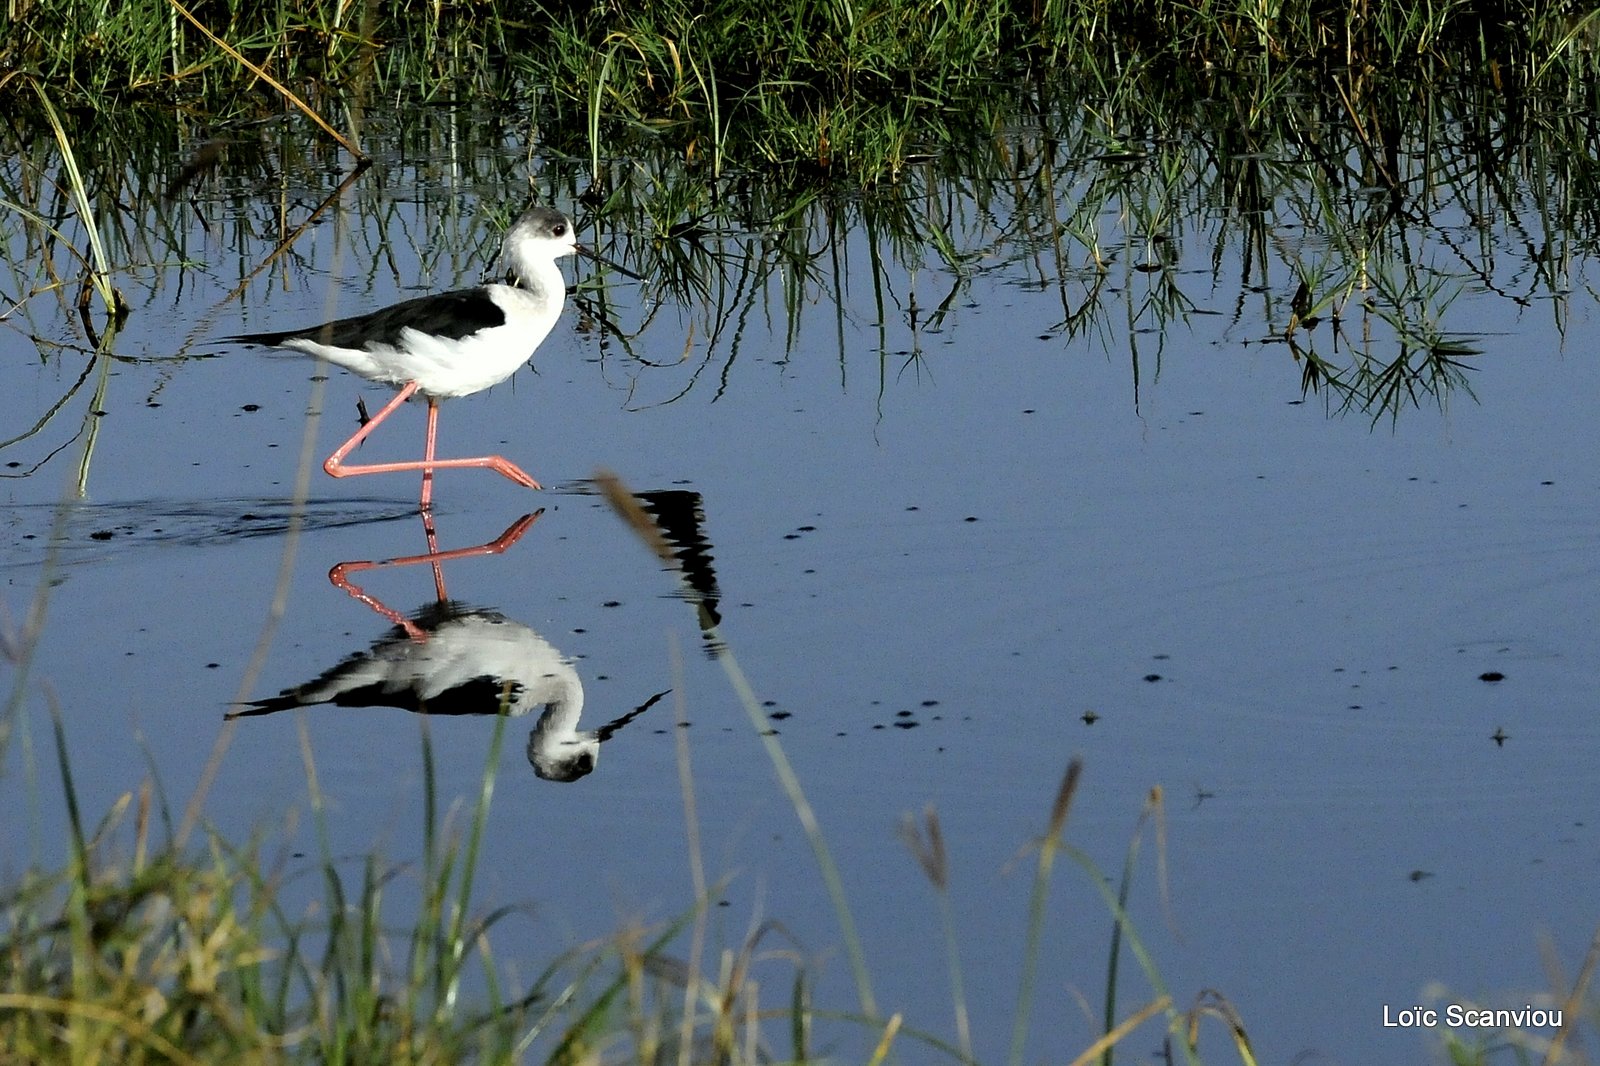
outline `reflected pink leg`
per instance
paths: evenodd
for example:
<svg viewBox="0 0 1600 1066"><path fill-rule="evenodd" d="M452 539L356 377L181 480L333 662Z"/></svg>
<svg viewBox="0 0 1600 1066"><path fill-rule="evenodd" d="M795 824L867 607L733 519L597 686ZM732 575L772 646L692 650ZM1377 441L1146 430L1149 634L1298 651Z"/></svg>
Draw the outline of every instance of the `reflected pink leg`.
<svg viewBox="0 0 1600 1066"><path fill-rule="evenodd" d="M382 567L412 565L427 562L433 567L437 594L440 601L448 599L440 564L447 560L503 553L518 542L543 514L541 510L523 516L511 524L497 538L482 545L444 551L430 550L427 554L392 558L378 561L364 560L341 562L330 569L328 576L331 583L403 629L413 641L422 642L427 636L411 621L350 581L348 574ZM425 512L424 518L431 549L435 542L432 524Z"/></svg>
<svg viewBox="0 0 1600 1066"><path fill-rule="evenodd" d="M438 557L440 553L430 503L428 499L431 475L425 470L424 475L424 496L420 513L423 521L428 554L424 558L431 559L431 566L433 574L437 599L442 602L448 598L443 574L442 563Z"/></svg>
<svg viewBox="0 0 1600 1066"><path fill-rule="evenodd" d="M429 398L429 419L426 458L419 461L403 461L367 464L345 464L345 457L363 442L378 425L418 390L418 382L408 382L390 402L333 453L323 464L326 472L333 477L340 477L421 469L424 473L421 502L425 509L431 504L431 472L440 469L473 468L490 469L526 487L538 489L542 486L534 479L501 455L438 460L433 457L436 434L437 406L433 398Z"/></svg>

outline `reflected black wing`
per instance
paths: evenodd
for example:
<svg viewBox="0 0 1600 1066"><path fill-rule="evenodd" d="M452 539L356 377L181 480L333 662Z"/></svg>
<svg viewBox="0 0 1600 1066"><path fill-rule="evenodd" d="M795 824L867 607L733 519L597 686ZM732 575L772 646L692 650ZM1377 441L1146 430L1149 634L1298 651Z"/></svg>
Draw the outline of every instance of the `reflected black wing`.
<svg viewBox="0 0 1600 1066"><path fill-rule="evenodd" d="M344 707L391 707L429 715L490 715L499 713L520 695L521 686L503 679L484 676L451 687L426 700L421 699L413 688L396 688L380 683L345 689L319 699L314 691L316 685L287 690L277 696L241 704L227 715L228 719L265 715L304 706L312 706L324 703Z"/></svg>

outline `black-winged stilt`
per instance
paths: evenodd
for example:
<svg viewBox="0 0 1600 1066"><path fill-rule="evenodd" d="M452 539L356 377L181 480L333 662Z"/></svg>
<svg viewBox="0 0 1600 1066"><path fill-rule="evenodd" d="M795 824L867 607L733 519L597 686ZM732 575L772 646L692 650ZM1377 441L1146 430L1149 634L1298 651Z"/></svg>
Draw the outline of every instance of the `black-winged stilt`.
<svg viewBox="0 0 1600 1066"><path fill-rule="evenodd" d="M258 333L226 338L235 342L283 348L318 356L376 382L399 387L399 393L325 460L324 469L334 477L409 470L422 470L421 506L431 507L433 471L456 468L489 468L528 488L541 488L531 476L502 456L435 459L438 400L472 394L504 381L523 365L552 329L564 305L565 282L555 260L579 251L571 221L555 208L533 207L523 213L506 234L493 276L503 279L474 287L406 300L381 310L304 329ZM354 465L344 460L384 420L415 393L427 398L428 414L424 459Z"/></svg>

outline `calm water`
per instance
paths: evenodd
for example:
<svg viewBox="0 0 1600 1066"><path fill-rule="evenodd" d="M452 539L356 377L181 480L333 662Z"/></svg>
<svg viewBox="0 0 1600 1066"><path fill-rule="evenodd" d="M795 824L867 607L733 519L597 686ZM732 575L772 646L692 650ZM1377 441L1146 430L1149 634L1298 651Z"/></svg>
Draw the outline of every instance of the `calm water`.
<svg viewBox="0 0 1600 1066"><path fill-rule="evenodd" d="M823 974L831 1006L854 1006L836 926L802 832L707 640L725 640L767 707L842 867L881 1005L940 1035L953 1035L935 897L895 834L901 815L936 805L957 867L952 884L979 1053L1003 1057L1023 952L1029 868L1007 864L1040 829L1070 756L1086 764L1067 838L1115 872L1150 788L1163 788L1170 906L1163 910L1148 830L1134 897L1138 926L1179 1006L1213 987L1238 1006L1262 1061L1411 1062L1428 1056L1433 1037L1382 1026L1385 1006L1547 1003L1540 937L1572 973L1595 926L1600 567L1598 366L1584 340L1596 311L1577 261L1568 299L1513 305L1469 283L1449 309L1449 329L1475 338L1470 387L1378 419L1301 396L1302 362L1278 342L1294 281L1241 294L1243 267L1199 218L1169 231L1163 279L1192 305L1165 321L1133 313L1157 286L1128 244L1107 247L1106 313L1078 336L1063 331L1063 291L1081 303L1086 289L1008 241L1003 204L951 227L967 268L897 266L883 245L880 303L871 240L859 226L830 248L820 215L803 234L822 264L802 288L752 279L729 316L611 274L603 305L625 342L572 305L528 372L442 412L441 454L505 453L548 486L535 494L482 471L439 475L440 547L477 546L543 509L505 553L442 564L451 600L494 615L544 673L569 658L583 690L582 728L599 728L669 688L672 693L606 739L593 773L570 785L536 777L525 750L537 711L507 729L481 873L481 902L533 904L504 927L498 956L525 976L582 939L681 913L691 895L673 718L683 714L708 870L729 879L717 934L733 945L761 918L777 918ZM410 474L334 481L314 468L385 391L302 359L206 343L228 333L299 325L474 280L497 241L477 198L504 217L517 193L475 184L458 217L446 190L405 188L372 224L318 225L248 287L242 306L224 297L275 245L264 209L251 227L183 228L191 267L146 266L122 281L134 306L92 417L97 374L69 317L44 296L0 330L1 437L25 433L91 368L52 420L4 450L4 610L18 625L52 559L46 624L27 687L25 731L42 783L32 801L18 741L3 781L5 869L62 854L46 702L59 701L85 811L99 812L154 772L180 810L214 750L224 751L205 814L234 840L265 826L314 856L299 728L308 732L336 853L414 859L420 839L423 729L433 738L442 800L471 804L493 734L492 718L328 705L223 723L229 707L303 684L387 637L391 621L328 581L335 564L425 551ZM1058 866L1029 1060L1070 1058L1095 1036L1111 919L1081 869ZM688 576L660 565L594 491L603 468L674 516ZM436 603L428 566L352 573L370 598L403 615ZM364 458L408 457L421 448L422 411L405 410L376 434ZM304 531L288 537L308 410L318 411ZM285 612L256 675L246 674L290 551ZM763 234L705 236L727 263L762 254ZM84 498L71 504L86 428L99 423ZM1126 959L1121 1002L1131 1011L1151 993ZM785 963L758 968L772 1004L787 996ZM1131 1060L1155 1054L1153 1027L1126 1045ZM1202 1045L1212 1061L1233 1061L1217 1028ZM1310 342L1334 355L1326 322Z"/></svg>

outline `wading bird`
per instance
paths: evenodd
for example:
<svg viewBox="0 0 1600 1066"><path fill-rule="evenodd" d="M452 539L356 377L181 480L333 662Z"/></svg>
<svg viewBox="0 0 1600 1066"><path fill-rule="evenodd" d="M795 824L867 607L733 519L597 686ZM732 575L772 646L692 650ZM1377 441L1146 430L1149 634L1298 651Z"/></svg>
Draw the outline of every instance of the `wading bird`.
<svg viewBox="0 0 1600 1066"><path fill-rule="evenodd" d="M557 322L565 300L565 282L555 260L576 252L590 253L576 244L572 222L559 211L544 206L525 210L506 234L493 276L500 279L482 285L404 301L380 310L310 328L234 336L229 341L288 349L317 356L376 382L400 388L398 394L325 460L324 469L333 477L410 470L422 470L421 506L431 508L433 471L454 468L489 468L527 488L541 488L535 479L501 455L435 459L439 400L476 393L507 379L530 358ZM426 449L422 460L356 464L344 461L398 406L418 393L428 402Z"/></svg>

